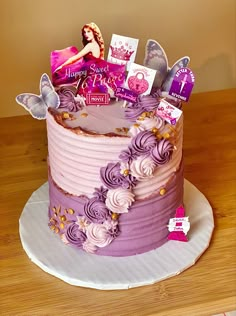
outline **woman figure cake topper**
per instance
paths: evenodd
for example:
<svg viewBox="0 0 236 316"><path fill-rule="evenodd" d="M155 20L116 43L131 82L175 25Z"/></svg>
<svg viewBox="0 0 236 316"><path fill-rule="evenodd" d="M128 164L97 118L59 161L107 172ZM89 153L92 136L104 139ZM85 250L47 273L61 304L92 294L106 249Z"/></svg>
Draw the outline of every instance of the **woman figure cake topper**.
<svg viewBox="0 0 236 316"><path fill-rule="evenodd" d="M100 30L96 24L92 22L84 25L82 29L82 38L83 48L80 52L76 47L72 46L61 50L52 51L50 59L51 63L52 79L53 85L56 86L64 84L71 84L76 83L76 78L82 67L86 62L94 58L104 59L104 42Z"/></svg>

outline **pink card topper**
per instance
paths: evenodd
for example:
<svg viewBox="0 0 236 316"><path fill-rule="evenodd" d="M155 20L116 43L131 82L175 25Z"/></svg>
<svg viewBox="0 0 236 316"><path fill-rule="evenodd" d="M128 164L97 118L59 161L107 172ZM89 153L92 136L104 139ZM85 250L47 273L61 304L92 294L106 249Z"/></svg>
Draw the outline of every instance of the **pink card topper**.
<svg viewBox="0 0 236 316"><path fill-rule="evenodd" d="M86 94L86 99L85 101L86 105L108 105L110 100L109 95L110 94L104 93L90 93Z"/></svg>
<svg viewBox="0 0 236 316"><path fill-rule="evenodd" d="M176 107L172 105L164 99L162 99L156 111L156 115L161 117L162 118L170 124L175 125L181 116L182 115L182 111Z"/></svg>
<svg viewBox="0 0 236 316"><path fill-rule="evenodd" d="M115 92L115 96L122 99L127 101L133 103L137 102L138 94L128 89L122 87L118 87Z"/></svg>
<svg viewBox="0 0 236 316"><path fill-rule="evenodd" d="M87 93L108 93L111 98L115 96L115 92L117 88L123 86L125 79L125 66L119 65L115 65L104 60L96 58L94 58L87 62L81 67L79 72L77 72L77 94L87 97L86 96Z"/></svg>
<svg viewBox="0 0 236 316"><path fill-rule="evenodd" d="M176 73L174 77L168 94L179 99L187 102L189 99L192 90L194 85L195 79L193 72L188 68L180 68Z"/></svg>
<svg viewBox="0 0 236 316"><path fill-rule="evenodd" d="M129 70L130 65L133 61L134 62L137 50L139 40L137 39L132 38L119 35L113 34L109 48L107 60L108 61L112 63L122 65L126 65L126 69Z"/></svg>
<svg viewBox="0 0 236 316"><path fill-rule="evenodd" d="M190 228L189 218L187 217L185 217L185 210L183 206L180 206L176 211L175 218L172 218L169 220L168 229L170 232L170 234L168 236L168 240L175 240L180 241L187 242L188 240L186 236Z"/></svg>
<svg viewBox="0 0 236 316"><path fill-rule="evenodd" d="M126 79L125 87L129 89L139 95L146 95L150 93L155 78L156 72L157 71L137 64L133 63L130 65L130 69L128 75Z"/></svg>

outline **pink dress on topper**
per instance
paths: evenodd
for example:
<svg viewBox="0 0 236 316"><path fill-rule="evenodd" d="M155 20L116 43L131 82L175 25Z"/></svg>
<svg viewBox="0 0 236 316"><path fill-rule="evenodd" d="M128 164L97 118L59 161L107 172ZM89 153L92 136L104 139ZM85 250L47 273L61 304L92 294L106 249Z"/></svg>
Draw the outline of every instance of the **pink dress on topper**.
<svg viewBox="0 0 236 316"><path fill-rule="evenodd" d="M82 67L88 61L94 58L90 53L74 62L74 63L66 65L62 68L58 70L56 70L57 68L70 58L78 54L79 52L77 48L73 46L60 50L56 50L52 52L51 53L50 58L52 78L52 82L54 86L58 86L68 84L75 84L76 86L77 79Z"/></svg>

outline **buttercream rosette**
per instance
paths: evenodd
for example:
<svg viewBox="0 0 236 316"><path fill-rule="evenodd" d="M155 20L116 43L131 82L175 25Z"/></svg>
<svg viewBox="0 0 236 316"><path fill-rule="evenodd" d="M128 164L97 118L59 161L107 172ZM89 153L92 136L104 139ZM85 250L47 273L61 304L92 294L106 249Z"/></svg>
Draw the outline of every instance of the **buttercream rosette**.
<svg viewBox="0 0 236 316"><path fill-rule="evenodd" d="M174 146L166 139L161 139L152 150L151 153L151 157L157 166L162 165L168 162L171 158L173 152Z"/></svg>
<svg viewBox="0 0 236 316"><path fill-rule="evenodd" d="M152 158L150 157L145 156L141 156L139 157L131 163L130 168L130 170L133 176L135 176L139 181L143 181L151 177L153 177L153 174L156 167L156 165Z"/></svg>
<svg viewBox="0 0 236 316"><path fill-rule="evenodd" d="M114 213L119 213L117 214L123 213L127 213L130 207L134 201L134 195L131 191L131 190L120 188L116 188L118 189L110 190L108 191L107 196L105 203L108 209Z"/></svg>
<svg viewBox="0 0 236 316"><path fill-rule="evenodd" d="M90 200L85 203L84 208L84 213L86 217L90 222L97 223L103 223L109 216L109 212L104 202L100 201L95 198L91 198Z"/></svg>
<svg viewBox="0 0 236 316"><path fill-rule="evenodd" d="M75 223L71 223L67 228L65 232L65 237L68 242L74 245L79 248L82 248L82 246L87 237L85 233L79 229L79 226Z"/></svg>

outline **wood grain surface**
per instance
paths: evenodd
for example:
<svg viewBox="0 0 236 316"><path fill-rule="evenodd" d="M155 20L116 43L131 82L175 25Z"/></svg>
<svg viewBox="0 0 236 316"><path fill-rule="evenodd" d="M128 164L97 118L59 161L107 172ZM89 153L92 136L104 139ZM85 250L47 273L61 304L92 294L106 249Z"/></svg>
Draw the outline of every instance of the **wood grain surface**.
<svg viewBox="0 0 236 316"><path fill-rule="evenodd" d="M195 265L179 275L153 285L126 290L110 291L103 291L72 286L46 273L29 260L21 245L18 229L19 217L26 202L32 193L36 189L47 180L47 143L45 121L39 121L32 119L30 115L0 119L0 164L1 168L0 197L0 315L102 315L106 316L115 315L139 315L192 316L211 315L236 309L236 176L235 162L236 156L236 89L228 90L196 94L192 95L190 102L184 105L184 143L185 177L197 187L206 196L213 208L215 221L215 228L210 246L200 258Z"/></svg>

